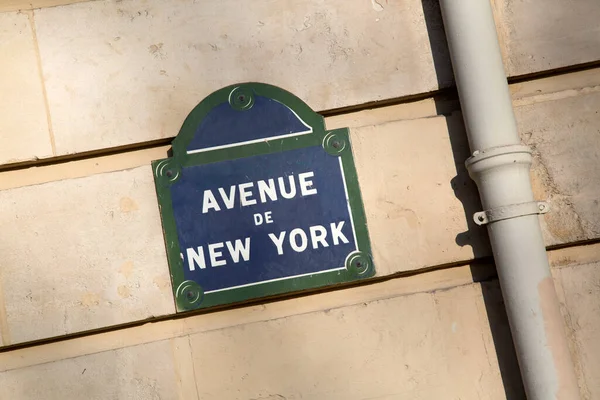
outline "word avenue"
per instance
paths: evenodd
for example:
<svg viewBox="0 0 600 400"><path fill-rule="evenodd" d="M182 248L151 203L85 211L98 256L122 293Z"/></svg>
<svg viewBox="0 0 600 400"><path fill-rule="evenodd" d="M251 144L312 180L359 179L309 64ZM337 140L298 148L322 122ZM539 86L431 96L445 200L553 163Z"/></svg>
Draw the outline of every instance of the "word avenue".
<svg viewBox="0 0 600 400"><path fill-rule="evenodd" d="M255 182L249 182L236 185L231 185L227 191L221 187L216 190L221 201L217 201L217 197L210 188L204 191L203 198L202 213L205 214L211 211L219 211L223 208L230 209L234 208L238 203L238 206L245 207L255 205L259 201L263 203L276 201L280 198L287 199L293 199L299 191L301 196L317 195L317 189L312 187L313 185L311 178L314 177L314 172L306 172L298 174L298 176L290 175L286 177L278 177L277 179L259 180ZM236 194L237 192L239 201L236 202ZM296 178L298 182L296 185Z"/></svg>

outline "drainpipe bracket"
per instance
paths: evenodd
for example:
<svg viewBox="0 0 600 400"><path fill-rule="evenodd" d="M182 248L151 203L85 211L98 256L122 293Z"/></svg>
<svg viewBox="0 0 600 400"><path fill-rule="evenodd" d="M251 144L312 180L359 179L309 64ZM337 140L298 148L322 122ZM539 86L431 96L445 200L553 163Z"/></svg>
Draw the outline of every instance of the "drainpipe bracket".
<svg viewBox="0 0 600 400"><path fill-rule="evenodd" d="M537 202L531 202L509 205L496 208L475 213L473 216L474 222L478 225L486 225L486 224L503 220L529 215L540 214L546 214L549 210L549 205L545 202Z"/></svg>

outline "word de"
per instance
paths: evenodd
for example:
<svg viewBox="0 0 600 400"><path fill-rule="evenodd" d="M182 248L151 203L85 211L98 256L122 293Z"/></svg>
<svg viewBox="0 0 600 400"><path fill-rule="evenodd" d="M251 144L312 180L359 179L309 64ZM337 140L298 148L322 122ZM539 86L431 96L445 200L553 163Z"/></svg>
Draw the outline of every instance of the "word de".
<svg viewBox="0 0 600 400"><path fill-rule="evenodd" d="M269 211L264 213L264 217L263 218L263 214L260 213L254 214L254 222L256 226L261 225L264 223L267 224L273 223L272 217L272 213L273 212Z"/></svg>

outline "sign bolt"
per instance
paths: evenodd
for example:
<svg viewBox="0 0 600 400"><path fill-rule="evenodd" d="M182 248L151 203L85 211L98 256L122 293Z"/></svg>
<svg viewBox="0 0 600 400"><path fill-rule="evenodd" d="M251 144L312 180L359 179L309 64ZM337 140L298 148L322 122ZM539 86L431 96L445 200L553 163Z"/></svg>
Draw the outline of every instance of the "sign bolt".
<svg viewBox="0 0 600 400"><path fill-rule="evenodd" d="M197 308L204 299L204 292L201 286L196 283L197 282L187 280L181 283L177 289L175 293L177 304L179 310L189 310Z"/></svg>
<svg viewBox="0 0 600 400"><path fill-rule="evenodd" d="M347 268L355 275L361 275L365 273L369 270L371 266L370 261L368 255L360 251L352 252L348 257L346 263Z"/></svg>

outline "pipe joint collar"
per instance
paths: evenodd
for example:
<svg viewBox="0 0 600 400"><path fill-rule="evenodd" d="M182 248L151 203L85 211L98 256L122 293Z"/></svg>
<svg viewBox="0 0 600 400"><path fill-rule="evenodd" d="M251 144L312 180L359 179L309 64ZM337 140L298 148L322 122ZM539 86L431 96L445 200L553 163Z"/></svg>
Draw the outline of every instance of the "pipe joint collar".
<svg viewBox="0 0 600 400"><path fill-rule="evenodd" d="M532 161L531 149L527 146L523 145L508 145L495 147L480 151L475 151L472 156L467 159L465 163L470 175L474 177L487 170L503 166L514 165L522 167L530 168Z"/></svg>

